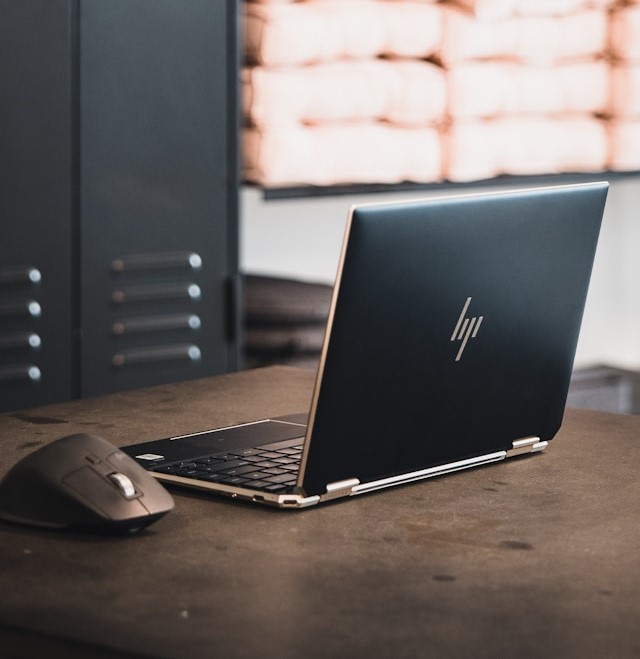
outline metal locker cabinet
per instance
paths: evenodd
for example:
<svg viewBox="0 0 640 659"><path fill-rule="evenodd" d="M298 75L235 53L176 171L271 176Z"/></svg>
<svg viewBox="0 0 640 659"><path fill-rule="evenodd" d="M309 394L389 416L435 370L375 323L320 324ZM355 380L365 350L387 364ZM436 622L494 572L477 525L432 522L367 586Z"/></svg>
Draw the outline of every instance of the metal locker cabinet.
<svg viewBox="0 0 640 659"><path fill-rule="evenodd" d="M237 229L238 197L238 90L237 3L227 0L0 0L0 411L235 370L239 365L238 244Z"/></svg>

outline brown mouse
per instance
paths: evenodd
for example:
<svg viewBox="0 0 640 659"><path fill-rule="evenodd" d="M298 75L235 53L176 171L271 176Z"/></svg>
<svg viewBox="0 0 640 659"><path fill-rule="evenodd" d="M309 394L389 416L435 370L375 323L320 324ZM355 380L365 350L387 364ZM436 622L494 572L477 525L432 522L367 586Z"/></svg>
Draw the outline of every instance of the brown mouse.
<svg viewBox="0 0 640 659"><path fill-rule="evenodd" d="M0 481L0 518L7 521L54 529L73 528L112 532L134 532L156 521L174 507L173 499L164 487L131 458L107 441L95 435L80 433L63 437L31 453L18 462Z"/></svg>

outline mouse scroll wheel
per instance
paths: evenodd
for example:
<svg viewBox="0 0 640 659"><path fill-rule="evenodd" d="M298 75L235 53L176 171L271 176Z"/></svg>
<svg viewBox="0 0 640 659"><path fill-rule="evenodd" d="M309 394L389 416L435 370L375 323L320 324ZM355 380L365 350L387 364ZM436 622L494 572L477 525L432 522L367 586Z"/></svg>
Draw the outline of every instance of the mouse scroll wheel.
<svg viewBox="0 0 640 659"><path fill-rule="evenodd" d="M131 499L135 498L136 494L135 486L129 477L122 473L116 472L107 476L108 479L117 486L123 496L127 499Z"/></svg>

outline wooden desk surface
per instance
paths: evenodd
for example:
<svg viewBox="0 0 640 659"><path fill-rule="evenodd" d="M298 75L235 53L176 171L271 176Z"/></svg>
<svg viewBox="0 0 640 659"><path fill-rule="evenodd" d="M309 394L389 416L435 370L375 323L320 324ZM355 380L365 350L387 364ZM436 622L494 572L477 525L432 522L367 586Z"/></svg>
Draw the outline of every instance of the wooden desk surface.
<svg viewBox="0 0 640 659"><path fill-rule="evenodd" d="M640 418L569 409L563 428L547 452L304 511L281 511L173 490L177 509L137 537L118 538L40 531L0 523L0 656L108 657L119 656L187 657L551 657L623 657L640 656ZM0 417L0 474L34 447L74 431L93 431L118 445L303 410L310 400L313 374L296 369L272 368L57 405Z"/></svg>

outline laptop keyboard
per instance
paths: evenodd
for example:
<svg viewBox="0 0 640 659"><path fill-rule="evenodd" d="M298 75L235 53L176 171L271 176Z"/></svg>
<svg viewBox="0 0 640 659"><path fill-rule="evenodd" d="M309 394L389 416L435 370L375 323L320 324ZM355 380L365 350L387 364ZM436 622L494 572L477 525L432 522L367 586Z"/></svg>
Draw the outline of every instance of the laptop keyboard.
<svg viewBox="0 0 640 659"><path fill-rule="evenodd" d="M188 462L177 462L155 467L153 471L191 479L249 488L274 493L284 492L295 485L300 463L304 438L299 438L278 442L253 448L242 449L202 456Z"/></svg>

